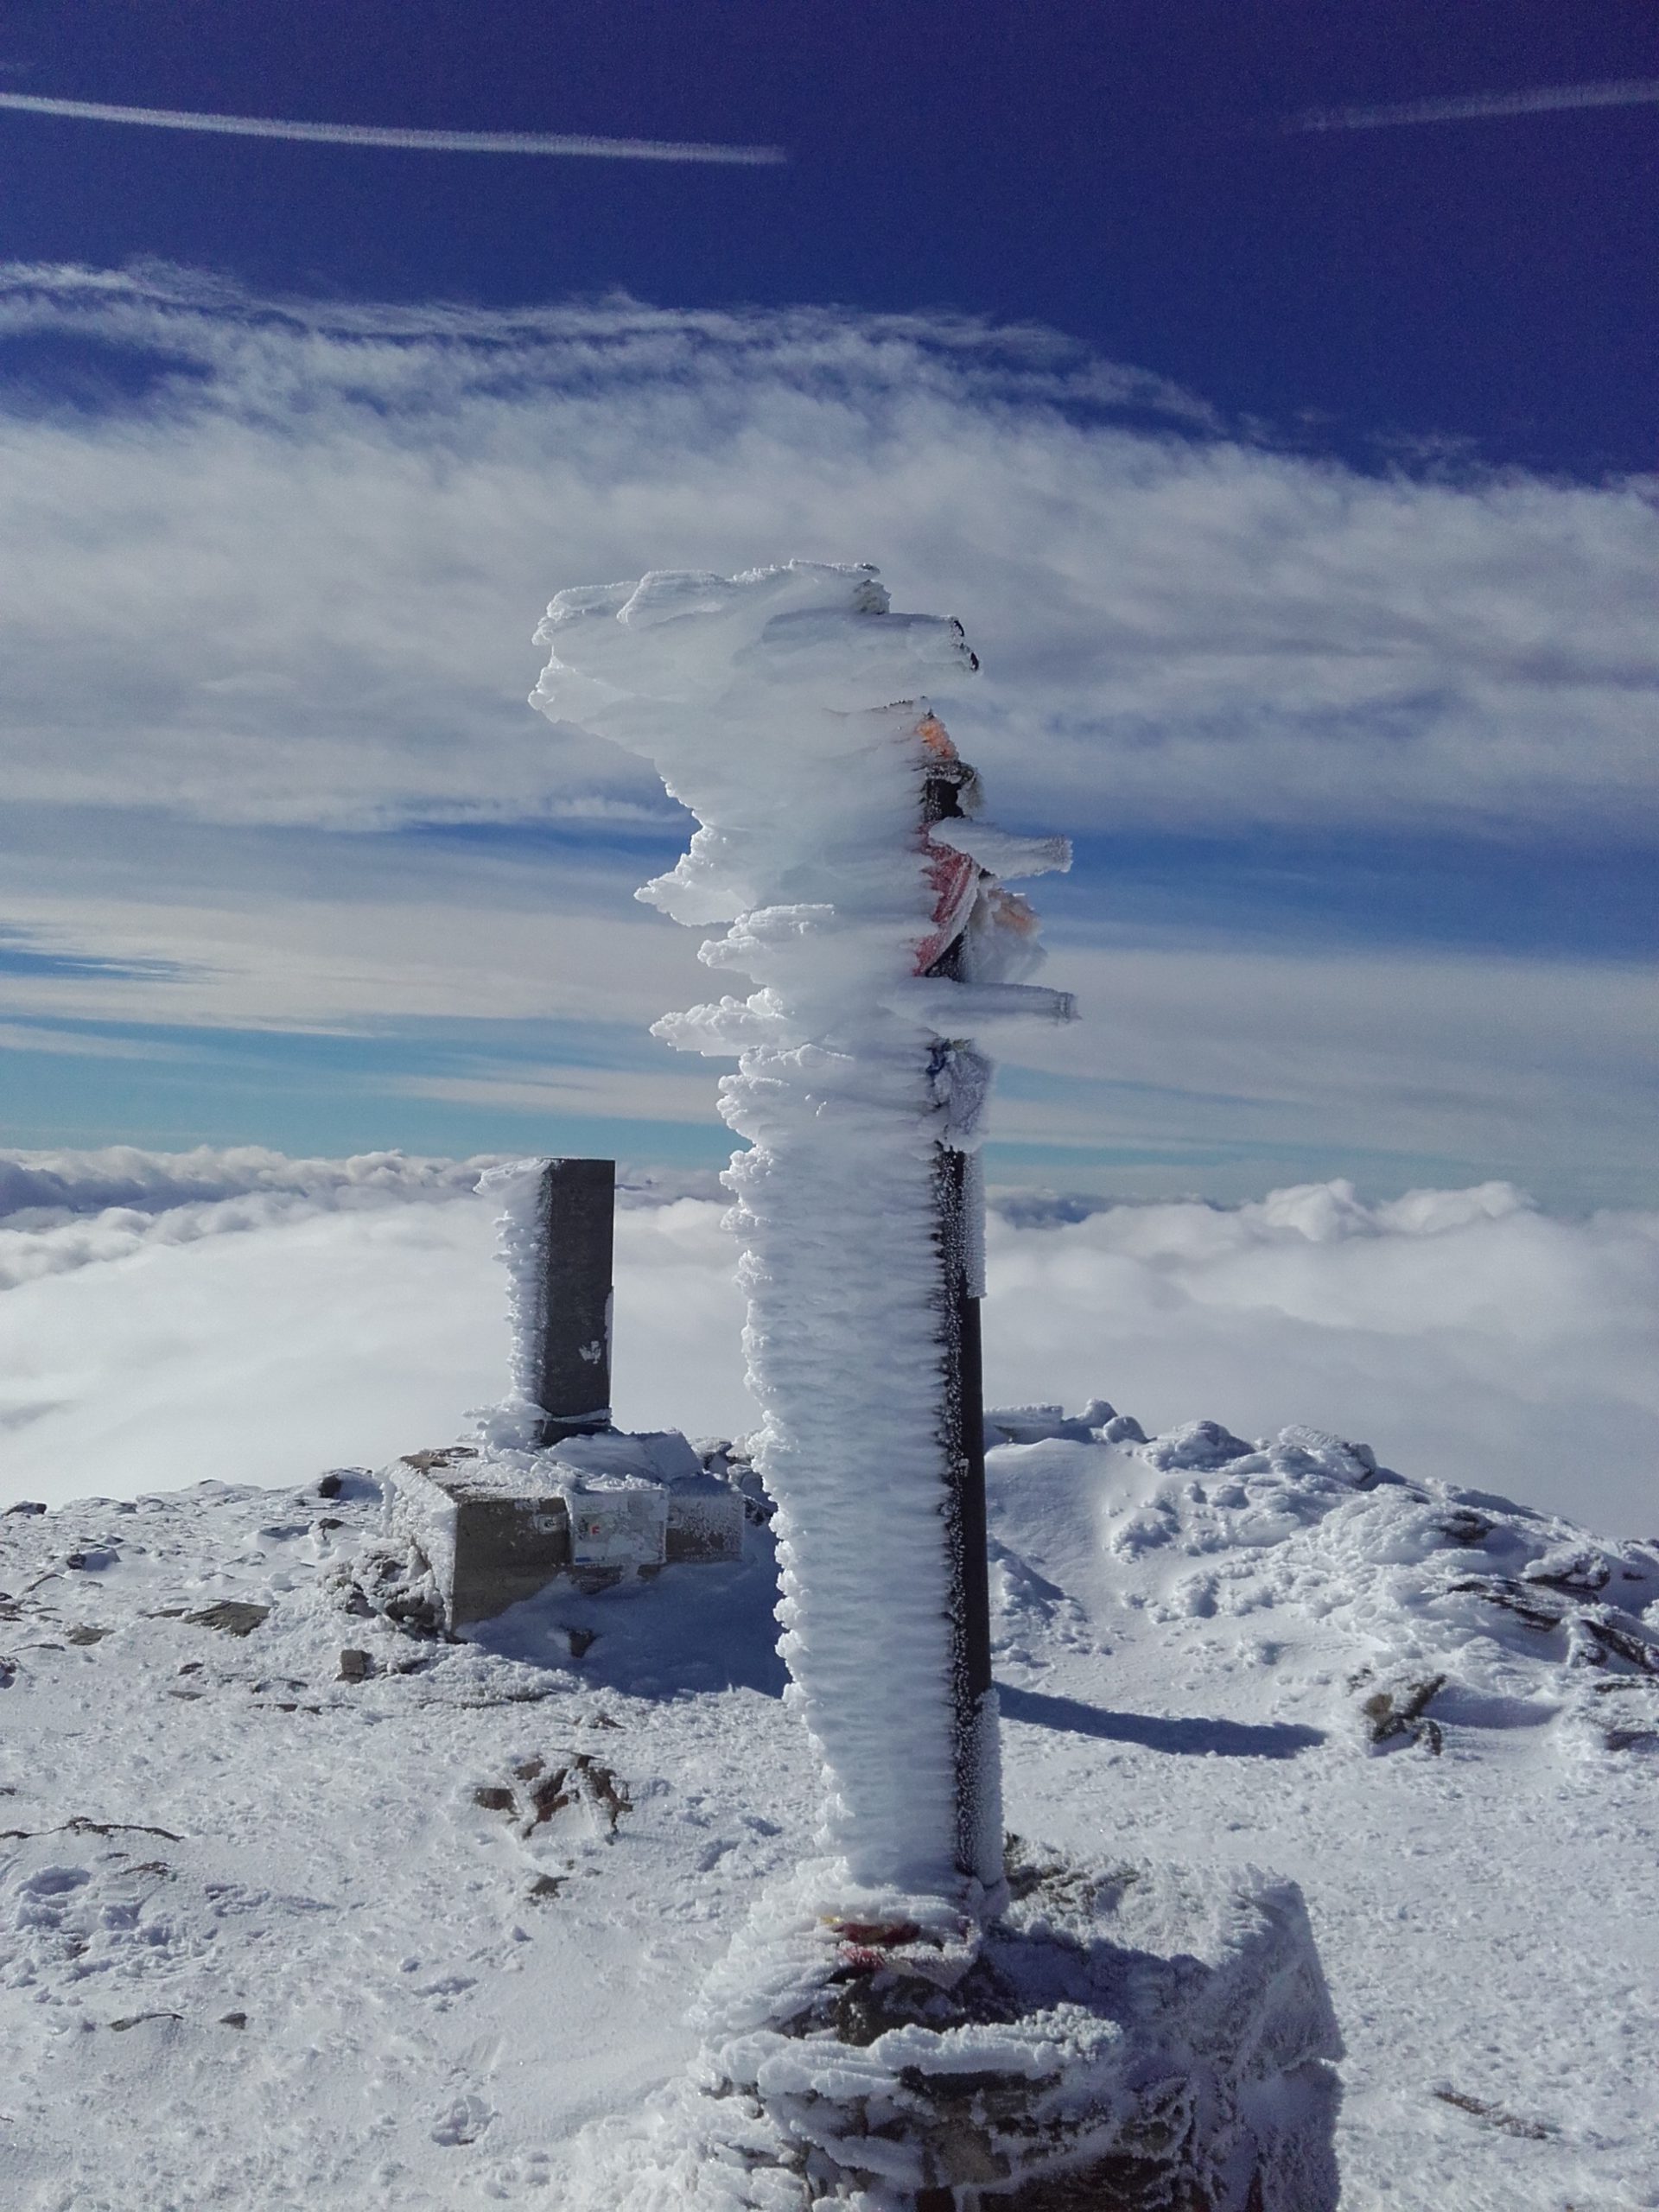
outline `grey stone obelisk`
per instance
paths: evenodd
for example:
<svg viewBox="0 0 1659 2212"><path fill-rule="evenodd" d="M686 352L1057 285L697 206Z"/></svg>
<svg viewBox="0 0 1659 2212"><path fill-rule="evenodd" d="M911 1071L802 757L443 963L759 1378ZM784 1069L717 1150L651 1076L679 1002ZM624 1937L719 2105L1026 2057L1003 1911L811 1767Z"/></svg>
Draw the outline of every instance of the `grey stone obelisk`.
<svg viewBox="0 0 1659 2212"><path fill-rule="evenodd" d="M612 1160L561 1158L546 1161L538 1197L545 1275L538 1382L532 1395L546 1415L537 1443L543 1446L611 1427L611 1333L615 1162Z"/></svg>

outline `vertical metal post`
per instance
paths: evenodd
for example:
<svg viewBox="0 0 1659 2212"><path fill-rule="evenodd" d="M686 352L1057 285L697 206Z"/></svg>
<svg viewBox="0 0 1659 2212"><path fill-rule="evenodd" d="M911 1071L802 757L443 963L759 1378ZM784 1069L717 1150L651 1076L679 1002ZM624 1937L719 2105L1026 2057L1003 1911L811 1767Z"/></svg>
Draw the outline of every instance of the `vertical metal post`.
<svg viewBox="0 0 1659 2212"><path fill-rule="evenodd" d="M953 1695L957 1864L960 1872L992 1885L1001 1878L1002 1845L995 1727L987 1703L992 1689L979 1266L983 1226L976 1217L982 1198L976 1158L943 1143L937 1148L935 1174L942 1274L939 1294L944 1370L944 1424L947 1465L945 1518L949 1565ZM975 774L951 750L933 762L922 785L923 827L962 816L961 791ZM949 980L964 981L964 941L959 936L940 950L925 972Z"/></svg>
<svg viewBox="0 0 1659 2212"><path fill-rule="evenodd" d="M940 1304L944 1355L944 1405L947 1471L944 1516L949 1557L957 1867L990 1885L1001 1877L1002 1844L996 1782L995 1732L986 1707L992 1683L980 1306L975 1262L980 1236L971 1211L981 1203L976 1164L968 1154L941 1144L936 1160L941 1266Z"/></svg>
<svg viewBox="0 0 1659 2212"><path fill-rule="evenodd" d="M610 1160L552 1159L544 1166L540 1198L544 1277L540 1370L535 1397L546 1416L538 1441L543 1446L607 1429L611 1424L611 1323L615 1162Z"/></svg>

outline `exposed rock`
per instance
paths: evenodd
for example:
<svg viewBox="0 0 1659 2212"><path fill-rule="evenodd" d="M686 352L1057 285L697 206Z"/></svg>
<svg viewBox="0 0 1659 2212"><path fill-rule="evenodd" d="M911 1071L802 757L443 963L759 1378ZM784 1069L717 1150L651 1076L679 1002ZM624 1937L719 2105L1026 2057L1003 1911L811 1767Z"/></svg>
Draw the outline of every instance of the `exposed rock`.
<svg viewBox="0 0 1659 2212"><path fill-rule="evenodd" d="M1451 1544L1460 1548L1478 1548L1493 1531L1495 1524L1491 1519L1471 1510L1459 1508L1448 1514L1438 1525L1440 1531Z"/></svg>
<svg viewBox="0 0 1659 2212"><path fill-rule="evenodd" d="M96 1835L107 1838L115 1834L134 1833L155 1835L176 1842L184 1840L177 1833L158 1827L141 1823L101 1822L85 1816L73 1816L69 1820L49 1828L37 1831L22 1829L0 1831L0 1840L22 1840L53 1834Z"/></svg>
<svg viewBox="0 0 1659 2212"><path fill-rule="evenodd" d="M221 1600L194 1612L185 1613L182 1617L188 1623L213 1629L240 1637L246 1637L268 1618L272 1609L270 1605L234 1600Z"/></svg>
<svg viewBox="0 0 1659 2212"><path fill-rule="evenodd" d="M416 1545L406 1541L403 1545L367 1544L349 1564L334 1568L328 1579L344 1611L358 1618L380 1618L404 1634L428 1642L454 1642L446 1628L443 1603L429 1560Z"/></svg>
<svg viewBox="0 0 1659 2212"><path fill-rule="evenodd" d="M1446 1682L1445 1674L1436 1674L1392 1688L1380 1688L1365 1698L1360 1708L1367 1723L1369 1743L1377 1747L1399 1739L1424 1744L1436 1756L1444 1749L1441 1727L1426 1714L1427 1707Z"/></svg>
<svg viewBox="0 0 1659 2212"><path fill-rule="evenodd" d="M612 1839L616 1834L621 1817L632 1808L626 1784L617 1774L590 1754L560 1755L552 1765L538 1756L525 1759L512 1767L513 1784L483 1785L474 1791L474 1802L482 1808L515 1815L520 1834L527 1837L563 1813L583 1812Z"/></svg>
<svg viewBox="0 0 1659 2212"><path fill-rule="evenodd" d="M1548 2140L1554 2131L1547 2125L1513 2113L1496 2104L1446 2086L1438 2086L1431 2092L1439 2101L1479 2119L1507 2134L1530 2140Z"/></svg>
<svg viewBox="0 0 1659 2212"><path fill-rule="evenodd" d="M587 1753L578 1753L566 1765L555 1769L534 1784L530 1792L530 1810L525 1824L525 1834L552 1819L556 1814L573 1807L584 1807L605 1824L608 1835L614 1837L622 1815L632 1808L625 1786L613 1771Z"/></svg>

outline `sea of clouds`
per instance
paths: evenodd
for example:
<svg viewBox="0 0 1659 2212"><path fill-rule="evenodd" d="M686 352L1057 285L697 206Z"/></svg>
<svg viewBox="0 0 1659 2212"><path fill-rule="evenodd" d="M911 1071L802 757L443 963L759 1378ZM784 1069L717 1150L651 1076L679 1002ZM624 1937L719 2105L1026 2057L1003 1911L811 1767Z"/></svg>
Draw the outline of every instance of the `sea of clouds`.
<svg viewBox="0 0 1659 2212"><path fill-rule="evenodd" d="M993 1403L1108 1397L1152 1429L1207 1415L1248 1436L1301 1421L1371 1444L1386 1463L1558 1510L1613 1535L1659 1529L1653 1440L1659 1423L1659 1214L1626 1211L1554 1217L1503 1183L1370 1204L1336 1181L1280 1192L1255 1204L1125 1203L1029 1192L998 1193L990 1221L986 1388ZM0 1501L130 1496L209 1479L278 1485L451 1440L506 1382L505 1281L493 1258L492 1208L471 1191L483 1160L293 1160L256 1148L164 1155L116 1149L0 1154ZM734 1249L711 1178L625 1173L617 1228L616 1409L626 1424L732 1435L756 1418L742 1382Z"/></svg>

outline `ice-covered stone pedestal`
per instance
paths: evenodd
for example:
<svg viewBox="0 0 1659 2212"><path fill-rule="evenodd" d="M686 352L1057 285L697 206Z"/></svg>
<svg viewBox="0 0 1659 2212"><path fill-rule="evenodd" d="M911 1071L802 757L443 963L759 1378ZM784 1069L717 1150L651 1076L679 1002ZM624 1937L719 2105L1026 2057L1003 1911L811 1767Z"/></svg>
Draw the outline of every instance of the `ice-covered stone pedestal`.
<svg viewBox="0 0 1659 2212"><path fill-rule="evenodd" d="M742 1557L745 1500L734 1485L710 1470L680 1432L626 1433L613 1427L609 1398L614 1163L607 1160L531 1158L485 1171L477 1188L504 1205L497 1222L498 1253L507 1274L512 1344L509 1393L478 1416L477 1440L411 1453L381 1471L390 1536L425 1562L448 1631L491 1618L566 1574L592 1590L674 1563L734 1561ZM730 1473L728 1448L719 1462Z"/></svg>
<svg viewBox="0 0 1659 2212"><path fill-rule="evenodd" d="M416 1548L429 1566L448 1630L491 1618L564 1575L593 1590L671 1563L715 1563L741 1559L746 1506L740 1491L704 1470L695 1448L677 1432L632 1433L608 1431L543 1451L502 1451L466 1445L415 1453L382 1471L390 1535Z"/></svg>
<svg viewBox="0 0 1659 2212"><path fill-rule="evenodd" d="M579 2202L633 2212L802 2212L842 2203L874 2212L1331 2212L1339 2196L1333 2139L1340 2042L1299 1890L1255 1871L1078 1863L1015 1844L1009 1853L1009 1904L988 1924L942 1916L937 1901L871 1893L861 1922L846 1916L847 1890L830 1867L812 1867L766 1898L709 1986L701 2011L705 2044L691 2078L671 2086L633 2120L595 2132L578 2150Z"/></svg>

